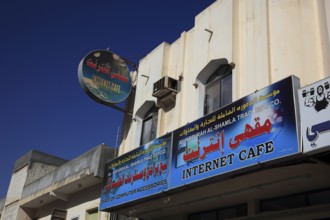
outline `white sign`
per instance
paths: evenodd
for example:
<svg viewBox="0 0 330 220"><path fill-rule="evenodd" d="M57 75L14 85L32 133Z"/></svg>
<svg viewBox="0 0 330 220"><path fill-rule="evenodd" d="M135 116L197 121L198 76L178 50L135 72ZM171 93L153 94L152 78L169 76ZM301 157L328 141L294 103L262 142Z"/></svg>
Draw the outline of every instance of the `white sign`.
<svg viewBox="0 0 330 220"><path fill-rule="evenodd" d="M298 90L299 98L300 111L303 145L303 152L318 151L325 150L330 147L330 77L322 80Z"/></svg>

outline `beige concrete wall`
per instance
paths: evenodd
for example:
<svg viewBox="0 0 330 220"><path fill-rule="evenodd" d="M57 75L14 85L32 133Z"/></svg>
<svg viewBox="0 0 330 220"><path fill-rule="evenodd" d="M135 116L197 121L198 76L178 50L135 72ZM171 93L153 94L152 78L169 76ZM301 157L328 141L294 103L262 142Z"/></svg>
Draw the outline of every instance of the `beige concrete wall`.
<svg viewBox="0 0 330 220"><path fill-rule="evenodd" d="M49 173L53 171L58 167L38 162L33 162L35 163L31 163L28 175L25 184L27 185L43 176L44 176Z"/></svg>
<svg viewBox="0 0 330 220"><path fill-rule="evenodd" d="M21 197L23 189L27 176L28 169L28 165L26 165L26 166L17 171L12 175L7 194L4 208L1 216L1 220L18 220L19 201Z"/></svg>
<svg viewBox="0 0 330 220"><path fill-rule="evenodd" d="M82 201L78 203L80 204L75 204L74 206L67 208L66 204L64 206L60 204L62 202L57 202L36 211L36 219L41 220L51 220L53 207L54 208L63 210L67 210L67 215L66 219L70 220L76 217L79 217L79 220L85 220L88 211L91 210L97 209L99 205L99 199L93 199L95 200L87 201ZM98 213L99 217L98 220L107 220L108 215L109 214L104 212L100 212ZM89 192L86 192L81 195L83 196L85 195Z"/></svg>
<svg viewBox="0 0 330 220"><path fill-rule="evenodd" d="M5 206L8 204L12 203L20 199L27 176L28 168L28 166L26 166L16 172L12 175L8 190L6 199Z"/></svg>
<svg viewBox="0 0 330 220"><path fill-rule="evenodd" d="M5 206L4 210L3 211L1 216L1 220L15 220L17 219L17 215L19 207L18 201L11 203Z"/></svg>
<svg viewBox="0 0 330 220"><path fill-rule="evenodd" d="M166 112L160 109L157 133L160 136L198 118L203 115L203 97L200 92L201 87L196 89L193 85L196 81L196 77L211 60L224 58L236 64L233 73L233 100L236 100L268 85L291 75L295 75L301 79L302 87L330 75L330 27L330 1L324 0L218 0L195 17L195 25L191 30L183 31L180 37L171 44L163 43L148 54L140 63L139 74L137 80L137 93L134 114L141 107L146 100L156 100L152 95L152 85L163 76L167 75L177 79L182 75L181 90L177 95L175 108ZM133 122L129 134L120 147L120 154L129 151L139 146L142 122ZM211 38L209 30L213 33ZM149 76L148 81L144 76Z"/></svg>
<svg viewBox="0 0 330 220"><path fill-rule="evenodd" d="M69 196L69 201L65 201L57 200L58 201L43 206L38 209L36 209L34 214L34 218L40 220L50 220L52 215L53 209L66 210L67 212L67 217L66 219L70 220L75 217L79 217L79 220L85 220L87 212L90 210L98 209L100 200L99 197L100 197L101 187L100 185L96 185ZM108 220L108 213L104 212L99 212L99 220Z"/></svg>

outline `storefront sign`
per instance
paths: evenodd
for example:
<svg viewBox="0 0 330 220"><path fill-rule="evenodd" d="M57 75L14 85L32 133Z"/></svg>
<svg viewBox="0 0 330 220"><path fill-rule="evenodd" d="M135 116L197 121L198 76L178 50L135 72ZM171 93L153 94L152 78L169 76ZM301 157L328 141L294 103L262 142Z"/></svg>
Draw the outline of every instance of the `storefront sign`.
<svg viewBox="0 0 330 220"><path fill-rule="evenodd" d="M174 188L239 169L246 167L296 154L301 151L298 140L294 92L298 79L292 76L256 92L233 103L219 110L178 129L173 132L173 148L171 168L170 188Z"/></svg>
<svg viewBox="0 0 330 220"><path fill-rule="evenodd" d="M105 167L105 174L103 187L101 197L100 210L113 208L119 205L143 198L162 192L164 190L168 190L169 161L172 135L168 134L132 151L113 160L107 163Z"/></svg>
<svg viewBox="0 0 330 220"><path fill-rule="evenodd" d="M304 152L318 151L323 150L329 149L330 143L330 109L329 105L330 99L330 77L303 88L299 90L299 101L301 121L302 132L303 142L303 146Z"/></svg>
<svg viewBox="0 0 330 220"><path fill-rule="evenodd" d="M96 101L106 105L117 103L121 102L127 98L131 91L132 83L129 70L125 62L117 55L109 51L105 50L98 50L90 53L85 57L82 60L79 65L78 73L78 77L81 85L86 93L92 98Z"/></svg>

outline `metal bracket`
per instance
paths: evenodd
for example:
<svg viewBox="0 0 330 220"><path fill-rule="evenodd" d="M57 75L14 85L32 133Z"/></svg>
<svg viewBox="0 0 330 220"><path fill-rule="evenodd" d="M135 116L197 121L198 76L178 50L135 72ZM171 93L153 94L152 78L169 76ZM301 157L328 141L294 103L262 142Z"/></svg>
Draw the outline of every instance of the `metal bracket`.
<svg viewBox="0 0 330 220"><path fill-rule="evenodd" d="M206 31L209 33L210 33L209 41L207 42L210 42L213 34L213 31L212 31L208 29L203 29Z"/></svg>

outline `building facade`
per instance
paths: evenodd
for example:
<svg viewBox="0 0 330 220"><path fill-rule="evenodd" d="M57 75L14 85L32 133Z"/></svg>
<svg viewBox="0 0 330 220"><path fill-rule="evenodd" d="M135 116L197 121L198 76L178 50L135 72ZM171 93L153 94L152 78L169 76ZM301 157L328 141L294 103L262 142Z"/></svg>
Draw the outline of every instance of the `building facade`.
<svg viewBox="0 0 330 220"><path fill-rule="evenodd" d="M297 141L297 151L294 156L282 157L270 161L251 164L247 167L238 168L210 178L203 178L171 188L172 179L183 179L212 168L207 164L192 167L175 176L172 167L168 166L165 174L170 173L167 180L160 180L144 187L118 194L101 195L102 210L142 219L176 219L180 220L215 219L325 219L330 217L330 203L326 195L330 194L329 155L327 150L304 153L299 109L297 90L308 85L328 77L330 73L330 34L330 2L322 0L266 0L243 1L239 0L218 0L195 17L195 25L191 30L183 32L177 40L170 44L164 42L152 51L140 61L136 85L136 93L132 118L127 118L128 127L125 131L119 150L122 160L116 160L106 165L110 170L118 169L103 190L119 190L129 183L133 186L146 177L154 172L165 163L149 165L140 171L132 169L121 177L115 174L124 172L120 164L127 162L127 169L147 159L147 153L142 160L135 159L145 152L149 152L150 146L155 147L160 139L167 145L167 135L179 131L183 131L182 136L188 137L187 132L192 134L200 128L193 126L205 119L206 124L213 123L211 116L217 112L228 112L227 109L260 92L293 75L298 83L292 90L283 88L279 91L283 97L292 95L295 108L290 110L296 119L295 137L283 137L282 141L294 139ZM174 135L168 158L173 160L173 156L180 153L187 156L189 153L178 152ZM170 186L156 193L152 188L168 181ZM226 135L224 146L225 153L230 146ZM134 197L141 191L146 190L152 193ZM184 166L189 166L188 159L194 161L194 157L191 153ZM266 125L265 119L242 116L258 120ZM216 146L211 140L209 152ZM250 152L249 157L253 157L259 152ZM263 100L277 95L265 95ZM195 139L199 150L200 139ZM227 155L227 163L231 162L231 157ZM186 146L193 137L186 139ZM242 142L250 138L240 137ZM289 128L281 133L291 132ZM235 116L237 121L240 116Z"/></svg>
<svg viewBox="0 0 330 220"><path fill-rule="evenodd" d="M155 131L157 137L163 135L204 115L205 91L209 77L222 65L233 63L234 67L231 72L232 84L231 92L233 101L245 96L290 75L294 75L300 78L301 86L304 86L324 78L329 75L329 32L330 19L329 17L329 1L293 1L217 1L195 17L195 26L187 32L183 32L177 40L171 44L165 43L161 44L140 61L136 90L138 94L135 98L134 113L134 119L127 137L123 141L119 153L125 153L141 145L142 122L146 114L150 109L151 102L157 102L157 98L152 96L154 83L165 76L180 80L180 91L176 96L175 107L168 111L158 107L158 124Z"/></svg>
<svg viewBox="0 0 330 220"><path fill-rule="evenodd" d="M6 198L2 202L1 220L64 220L68 219L73 220L84 220L109 219L110 214L106 213L102 213L98 211L99 201L103 178L105 161L115 157L115 149L106 146L102 144L94 148L74 159L69 161L37 151L33 150L24 155L16 161Z"/></svg>
<svg viewBox="0 0 330 220"><path fill-rule="evenodd" d="M324 79L322 89L328 91L330 71L330 1L321 0L218 0L195 17L195 25L191 30L183 32L175 42L161 44L140 61L138 73L131 97L127 100L127 109L134 113L125 117L123 135L119 151L120 156L115 158L115 150L101 145L70 161L65 160L36 151L32 151L17 160L6 198L0 202L0 220L41 220L64 219L68 220L153 219L192 220L245 219L330 219L330 203L329 144L325 141L323 149L316 149L316 134L326 133L330 114L326 114L316 129L310 119L306 126L311 128L307 134L313 149L305 151L308 142L301 137L307 133L301 128L309 114L300 114L299 100L313 93L309 85ZM328 110L326 104L321 111ZM256 117L255 112L263 113ZM268 109L272 111L271 118Z"/></svg>

